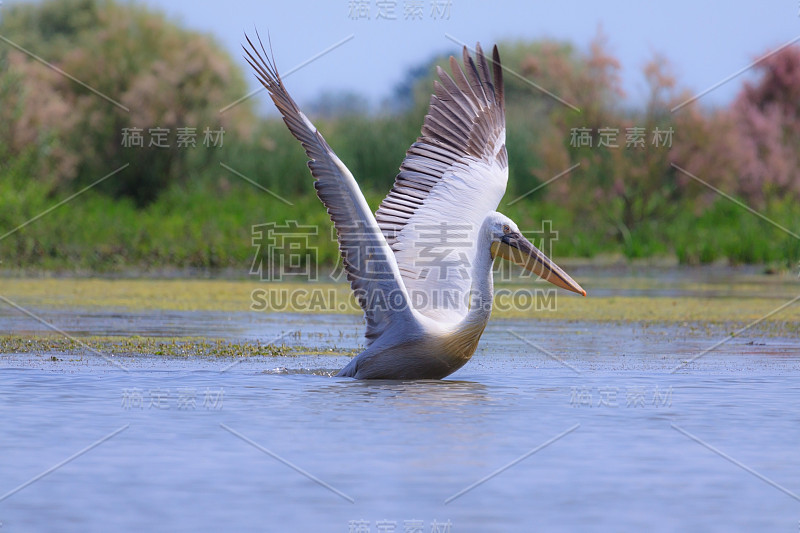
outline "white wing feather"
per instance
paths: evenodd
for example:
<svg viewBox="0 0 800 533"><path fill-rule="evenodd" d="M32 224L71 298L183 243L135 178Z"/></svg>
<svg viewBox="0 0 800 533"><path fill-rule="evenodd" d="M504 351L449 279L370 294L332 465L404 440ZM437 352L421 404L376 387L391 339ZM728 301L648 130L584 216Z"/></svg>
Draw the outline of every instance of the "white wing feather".
<svg viewBox="0 0 800 533"><path fill-rule="evenodd" d="M465 74L452 56L450 62L453 78L438 68L439 77L422 130L422 134L408 151L392 190L377 210L376 219L395 254L402 278L415 311L439 321L452 322L462 319L468 311L472 268L477 253L489 253L488 250L477 250L478 232L487 214L496 209L505 192L508 177L502 72L496 47L493 51L492 80L486 58L478 44L476 65L465 47L463 51Z"/></svg>

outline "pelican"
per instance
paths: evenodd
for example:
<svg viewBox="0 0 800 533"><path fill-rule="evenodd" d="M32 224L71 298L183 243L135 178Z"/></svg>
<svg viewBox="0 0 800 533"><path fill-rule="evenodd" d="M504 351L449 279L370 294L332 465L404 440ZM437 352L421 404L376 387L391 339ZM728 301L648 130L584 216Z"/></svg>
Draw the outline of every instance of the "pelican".
<svg viewBox="0 0 800 533"><path fill-rule="evenodd" d="M334 225L347 278L364 313L366 348L337 374L358 379L440 379L460 369L473 355L491 314L493 298L493 263L496 257L504 258L567 290L586 295L581 286L523 236L515 222L495 210L507 190L508 160L505 142L504 93L501 62L495 45L490 66L478 43L475 60L464 46L462 68L452 56L449 60L452 76L437 66L438 79L419 138L409 147L391 190L373 215L354 177L309 119L302 113L286 89L273 59L258 36L259 50L246 34L245 58L270 95L291 133L304 147L316 191Z"/></svg>

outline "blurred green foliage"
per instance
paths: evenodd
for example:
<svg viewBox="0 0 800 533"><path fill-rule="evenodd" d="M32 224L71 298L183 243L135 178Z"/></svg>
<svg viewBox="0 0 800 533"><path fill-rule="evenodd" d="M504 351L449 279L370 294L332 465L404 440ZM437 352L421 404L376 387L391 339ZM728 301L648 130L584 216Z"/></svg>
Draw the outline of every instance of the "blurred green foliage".
<svg viewBox="0 0 800 533"><path fill-rule="evenodd" d="M218 110L247 91L242 72L209 36L181 29L161 15L135 5L98 0L53 0L35 4L16 4L4 9L0 33L17 46L4 42L0 58L0 93L3 97L0 119L9 126L0 139L13 156L34 146L37 162L32 172L54 189L70 191L93 182L125 163L131 163L131 170L103 183L97 187L113 196L131 198L139 205L147 205L173 182L189 182L213 161L209 150L180 149L174 139L178 128L196 128L202 141L204 128L232 130L228 136L247 135L254 122L249 101L221 115ZM170 148L150 146L150 128L163 128L171 131ZM145 133L141 150L123 144L124 129L139 128ZM32 59L27 51L38 56L77 79L79 83Z"/></svg>
<svg viewBox="0 0 800 533"><path fill-rule="evenodd" d="M248 92L243 69L209 36L186 30L146 7L108 0L52 0L4 7L0 34L101 92L105 98L36 61L16 47L0 42L0 236L123 165L130 166L63 206L0 240L0 268L105 271L177 267L249 269L253 256L251 226L271 221L319 225L322 231L310 241L321 264L334 266L338 254L325 211L314 195L305 155L279 118L256 116L252 99L224 109ZM620 87L618 64L600 35L586 52L551 40L499 43L506 71L507 139L510 166L509 189L499 208L526 229L538 229L548 219L560 235L552 250L559 257L610 254L634 258L675 255L683 263L729 262L768 262L792 267L800 257L800 242L672 167L673 162L757 209L777 223L798 233L800 218L800 52L792 46L758 65L759 81L745 87L729 109L707 110L694 103L673 114L669 110L692 95L679 87L666 62L657 56L643 68L648 91L644 104L630 105ZM374 208L389 189L405 151L418 135L432 90L436 65L446 66L446 57L435 57L411 70L390 104L368 113L357 95L326 94L308 108L311 118L358 180ZM169 148L149 147L149 128L169 128ZM178 147L175 134L180 127L196 127L196 147ZM141 128L145 147L125 147L123 129ZM225 130L223 146L203 146L203 129ZM221 166L220 162L295 204L290 207ZM654 129L674 131L670 146L653 146ZM643 128L644 144L626 147L627 128ZM616 147L598 146L603 128L617 129ZM577 146L574 135L587 129L592 146ZM544 187L549 180L577 163L578 167Z"/></svg>

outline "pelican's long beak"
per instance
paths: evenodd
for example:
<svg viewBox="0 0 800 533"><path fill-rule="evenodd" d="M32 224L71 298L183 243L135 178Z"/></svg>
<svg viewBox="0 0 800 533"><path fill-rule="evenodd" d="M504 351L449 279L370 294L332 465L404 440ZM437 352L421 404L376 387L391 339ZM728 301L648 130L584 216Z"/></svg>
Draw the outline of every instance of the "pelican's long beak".
<svg viewBox="0 0 800 533"><path fill-rule="evenodd" d="M565 272L521 234L516 232L505 234L500 242L492 242L491 251L493 257L499 256L512 262L521 267L536 274L543 279L557 286L585 296L587 292Z"/></svg>

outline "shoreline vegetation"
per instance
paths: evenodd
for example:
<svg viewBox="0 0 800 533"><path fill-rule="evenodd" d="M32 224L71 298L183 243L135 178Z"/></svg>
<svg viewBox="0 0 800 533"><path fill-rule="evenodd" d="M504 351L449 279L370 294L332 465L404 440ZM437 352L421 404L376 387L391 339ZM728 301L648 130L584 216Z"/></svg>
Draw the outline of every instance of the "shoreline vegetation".
<svg viewBox="0 0 800 533"><path fill-rule="evenodd" d="M0 34L114 99L114 105L9 46L0 46L0 269L10 272L118 275L165 270L248 271L252 263L265 260L264 250L253 246L257 231L266 224L305 226L309 233L301 248L305 262L330 270L339 258L326 211L315 198L303 151L274 115L261 116L253 99L228 107L248 92L244 61L223 50L211 36L190 30L145 5L109 0L48 0L4 6ZM669 112L693 94L677 80L672 66L656 53L641 71L648 95L644 102L628 99L619 83L620 66L601 33L587 49L548 39L498 42L504 66L573 104L581 113L558 103L512 75L505 78L509 188L498 209L514 219L523 231L550 235L549 251L557 258L651 260L682 264L759 264L769 271L795 271L800 260L800 98L800 46L789 46L758 63L734 100L721 108L707 108L702 100ZM446 65L446 55L420 61L382 106L369 108L359 94L325 94L301 105L357 179L373 210L389 190L406 149L418 137L433 86L436 65ZM291 43L274 43L276 56Z"/></svg>
<svg viewBox="0 0 800 533"><path fill-rule="evenodd" d="M164 270L248 272L254 262L268 262L267 249L253 242L268 223L285 227L295 223L308 229L294 232L304 247L298 252L304 261L330 270L338 261L338 246L324 208L311 193L289 196L293 205L288 206L250 185L224 181L225 193L209 182L191 189L179 187L143 209L125 200L117 200L90 191L20 228L16 228L62 201L67 195L53 194L37 183L4 179L0 173L0 228L11 233L0 241L0 271L87 273L107 275ZM708 264L760 264L768 271L796 271L800 257L800 240L723 198L698 214L684 210L667 224L653 222L628 233L622 242L606 234L601 225L587 229L575 214L555 203L521 202L508 206L505 200L498 209L517 222L540 248L544 245L556 257L602 264L646 260L659 264L703 265ZM788 199L774 203L760 212L783 227L796 228L800 215L800 202ZM377 205L382 195L366 192L370 205ZM310 190L313 185L310 176L299 176Z"/></svg>

